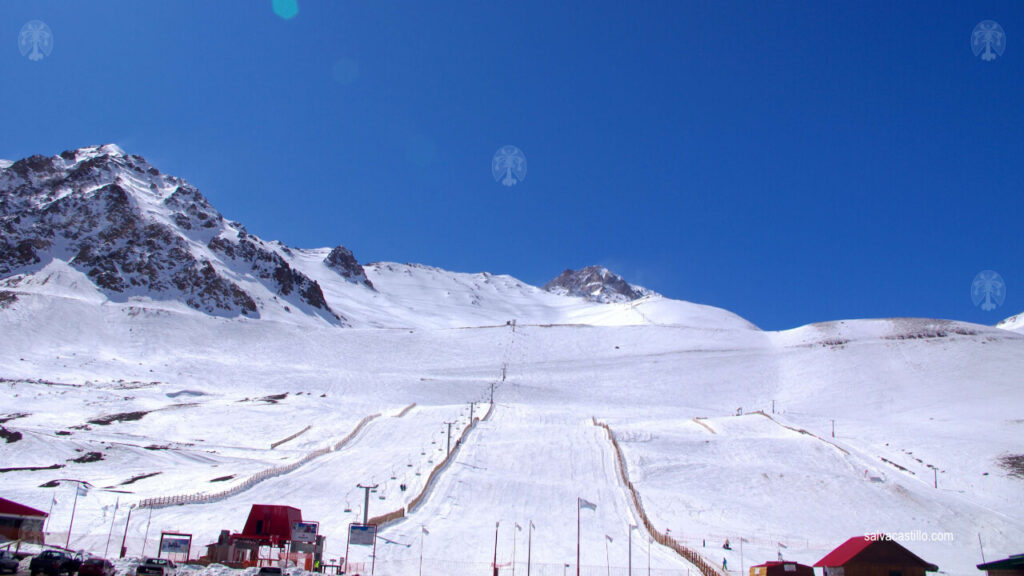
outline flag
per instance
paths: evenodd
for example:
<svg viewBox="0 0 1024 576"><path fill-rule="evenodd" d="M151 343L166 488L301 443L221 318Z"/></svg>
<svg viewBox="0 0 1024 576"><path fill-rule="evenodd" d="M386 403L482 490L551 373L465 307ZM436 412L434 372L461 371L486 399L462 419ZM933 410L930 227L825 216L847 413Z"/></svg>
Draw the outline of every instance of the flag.
<svg viewBox="0 0 1024 576"><path fill-rule="evenodd" d="M535 526L531 519L529 523L531 529L535 529Z"/></svg>
<svg viewBox="0 0 1024 576"><path fill-rule="evenodd" d="M428 535L430 534L429 530L424 526L421 526L422 533Z"/></svg>
<svg viewBox="0 0 1024 576"><path fill-rule="evenodd" d="M515 527L518 531L522 531L522 527L517 523L515 523Z"/></svg>
<svg viewBox="0 0 1024 576"><path fill-rule="evenodd" d="M613 538L609 535L606 534L606 538L608 542L613 542Z"/></svg>
<svg viewBox="0 0 1024 576"><path fill-rule="evenodd" d="M88 492L88 488L82 483L78 483L77 486L77 495L82 497L87 496Z"/></svg>
<svg viewBox="0 0 1024 576"><path fill-rule="evenodd" d="M580 509L587 509L596 511L597 505L582 498L578 499Z"/></svg>

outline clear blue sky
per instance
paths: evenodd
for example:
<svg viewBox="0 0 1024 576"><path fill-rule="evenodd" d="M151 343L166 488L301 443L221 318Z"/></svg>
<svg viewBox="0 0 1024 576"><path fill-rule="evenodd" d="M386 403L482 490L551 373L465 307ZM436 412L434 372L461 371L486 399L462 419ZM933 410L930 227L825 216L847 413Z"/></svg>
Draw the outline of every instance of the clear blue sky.
<svg viewBox="0 0 1024 576"><path fill-rule="evenodd" d="M0 133L0 157L11 159L111 141L198 186L226 217L243 222L255 234L301 247L348 245L362 262L385 260L421 262L459 271L506 273L540 285L566 268L600 263L667 296L725 307L770 330L847 317L930 316L991 323L1024 310L1024 4L1018 1L821 2L532 0L440 1L298 0L299 14L288 20L275 15L271 0L139 1L0 3L3 129ZM529 160L527 179L512 188L491 177L490 157L506 143L519 147ZM34 18L48 23L55 39L53 53L38 62L22 56L17 41L22 24ZM973 55L969 41L974 26L989 18L1006 30L1006 53L989 63ZM970 302L971 280L988 268L1007 280L1006 303L987 313Z"/></svg>

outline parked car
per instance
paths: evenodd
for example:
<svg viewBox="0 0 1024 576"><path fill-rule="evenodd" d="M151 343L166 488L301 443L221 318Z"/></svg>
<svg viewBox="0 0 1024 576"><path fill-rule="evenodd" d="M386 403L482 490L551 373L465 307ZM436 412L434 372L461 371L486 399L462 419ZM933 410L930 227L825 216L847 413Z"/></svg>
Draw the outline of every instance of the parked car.
<svg viewBox="0 0 1024 576"><path fill-rule="evenodd" d="M94 557L85 560L82 564L78 571L79 576L114 576L116 571L114 565L108 560L104 558Z"/></svg>
<svg viewBox="0 0 1024 576"><path fill-rule="evenodd" d="M32 558L29 565L29 571L32 576L42 573L48 576L58 576L61 574L66 574L70 575L76 572L80 566L82 561L81 555L73 555L67 552L55 550L45 550L38 555Z"/></svg>
<svg viewBox="0 0 1024 576"><path fill-rule="evenodd" d="M0 550L0 573L9 572L13 574L17 572L20 564L19 560L15 558L13 554L7 550Z"/></svg>
<svg viewBox="0 0 1024 576"><path fill-rule="evenodd" d="M162 558L146 558L136 567L135 576L175 576L176 572L176 566L173 561Z"/></svg>
<svg viewBox="0 0 1024 576"><path fill-rule="evenodd" d="M261 567L258 571L256 576L282 576L283 574L282 569L278 567L268 567Z"/></svg>

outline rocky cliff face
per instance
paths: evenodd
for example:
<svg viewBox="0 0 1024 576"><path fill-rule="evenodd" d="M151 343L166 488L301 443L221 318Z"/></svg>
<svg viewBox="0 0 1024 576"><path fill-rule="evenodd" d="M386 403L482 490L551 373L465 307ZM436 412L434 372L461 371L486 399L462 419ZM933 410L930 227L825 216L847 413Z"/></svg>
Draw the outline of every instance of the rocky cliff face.
<svg viewBox="0 0 1024 576"><path fill-rule="evenodd" d="M67 151L56 157L32 156L0 168L0 278L35 272L57 257L87 275L112 301L141 296L164 300L179 300L193 308L212 315L260 317L261 301L242 286L258 282L273 294L273 298L337 324L342 319L332 312L319 285L287 262L288 248L249 235L241 224L225 220L198 190L177 177L162 174L140 156L128 155L113 145ZM346 269L355 277L358 265L352 257Z"/></svg>
<svg viewBox="0 0 1024 576"><path fill-rule="evenodd" d="M324 260L324 264L331 269L347 280L354 283L362 284L372 289L373 285L366 275L364 269L358 262L351 251L343 246L338 246L332 249Z"/></svg>
<svg viewBox="0 0 1024 576"><path fill-rule="evenodd" d="M579 270L566 270L557 277L546 284L543 289L554 294L581 297L589 301L603 303L626 302L635 300L655 293L645 288L631 285L621 277L605 268L596 266L589 266Z"/></svg>

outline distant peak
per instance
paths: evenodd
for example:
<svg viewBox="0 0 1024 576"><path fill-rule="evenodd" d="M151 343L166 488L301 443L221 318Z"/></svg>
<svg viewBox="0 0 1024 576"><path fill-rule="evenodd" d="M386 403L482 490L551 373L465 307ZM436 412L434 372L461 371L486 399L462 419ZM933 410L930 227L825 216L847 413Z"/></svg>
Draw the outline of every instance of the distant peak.
<svg viewBox="0 0 1024 576"><path fill-rule="evenodd" d="M601 303L629 302L655 293L643 287L631 285L620 276L603 267L597 266L588 266L578 270L567 269L557 277L546 284L543 288L546 292L562 295L581 297L589 301Z"/></svg>

